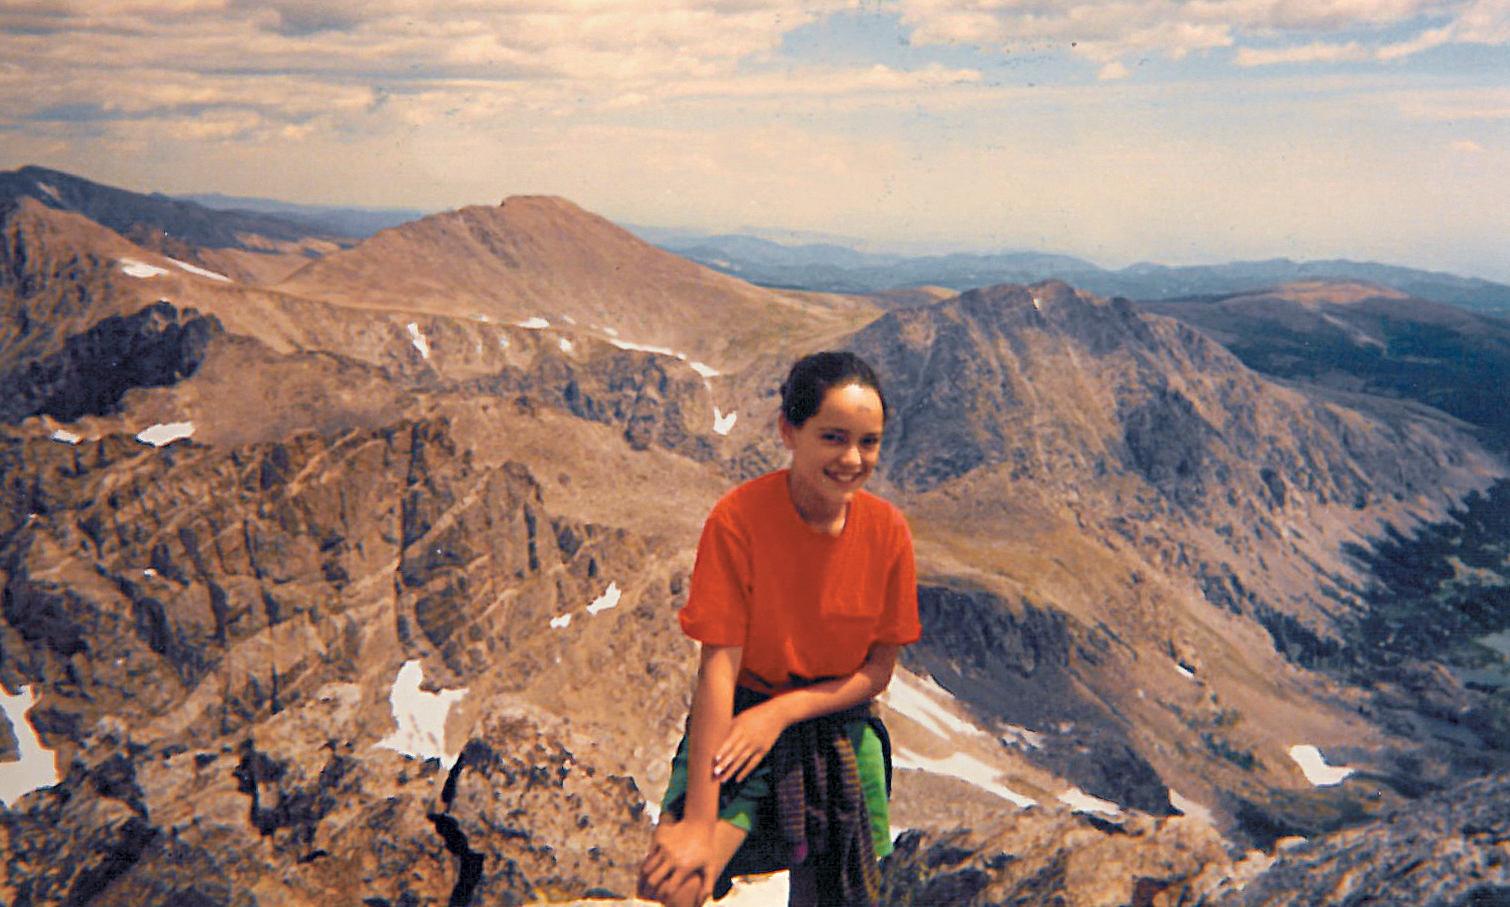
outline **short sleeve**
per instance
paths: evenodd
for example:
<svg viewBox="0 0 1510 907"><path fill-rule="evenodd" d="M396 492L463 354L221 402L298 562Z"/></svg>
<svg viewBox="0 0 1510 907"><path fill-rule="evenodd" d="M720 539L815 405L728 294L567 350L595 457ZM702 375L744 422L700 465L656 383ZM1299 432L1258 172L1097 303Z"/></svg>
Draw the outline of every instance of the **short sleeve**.
<svg viewBox="0 0 1510 907"><path fill-rule="evenodd" d="M912 539L909 526L899 510L892 509L893 531L887 573L884 607L877 630L876 642L891 645L908 645L921 639L921 626L918 613L917 581Z"/></svg>
<svg viewBox="0 0 1510 907"><path fill-rule="evenodd" d="M748 545L730 522L725 506L716 507L705 523L698 546L688 598L678 616L683 631L691 638L710 645L744 646L748 635L751 586L751 559Z"/></svg>

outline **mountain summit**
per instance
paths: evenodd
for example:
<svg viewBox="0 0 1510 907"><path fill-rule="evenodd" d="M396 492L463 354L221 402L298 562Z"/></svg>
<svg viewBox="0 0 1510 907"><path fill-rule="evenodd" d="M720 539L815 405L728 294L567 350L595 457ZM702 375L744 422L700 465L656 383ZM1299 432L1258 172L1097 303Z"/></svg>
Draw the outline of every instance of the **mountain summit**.
<svg viewBox="0 0 1510 907"><path fill-rule="evenodd" d="M456 317L521 323L540 318L554 324L568 324L623 341L684 350L721 365L746 362L752 345L816 320L839 327L862 305L839 297L761 289L655 248L605 219L555 196L511 196L496 207L469 207L380 232L357 247L321 258L277 286L280 291L343 305L430 312Z"/></svg>

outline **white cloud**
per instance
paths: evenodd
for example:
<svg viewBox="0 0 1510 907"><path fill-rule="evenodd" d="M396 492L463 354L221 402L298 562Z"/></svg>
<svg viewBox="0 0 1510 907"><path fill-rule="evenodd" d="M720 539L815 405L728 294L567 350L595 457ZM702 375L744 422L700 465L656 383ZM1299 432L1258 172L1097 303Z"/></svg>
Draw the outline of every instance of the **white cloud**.
<svg viewBox="0 0 1510 907"><path fill-rule="evenodd" d="M1252 38L1271 42L1275 36L1303 38L1345 30L1381 30L1420 22L1448 20L1409 40L1373 49L1354 42L1338 43L1312 41L1288 50L1239 49L1242 65L1323 60L1363 61L1376 55L1386 60L1455 41L1497 44L1510 43L1510 15L1504 0L1457 3L1446 0L1326 0L1317 3L1298 0L1154 0L1150 2L1073 0L902 0L903 20L914 29L913 41L928 44L963 44L1012 50L1048 45L1069 50L1097 62L1108 63L1150 53L1178 60L1190 54L1241 45ZM1115 68L1103 70L1103 78L1125 75Z"/></svg>
<svg viewBox="0 0 1510 907"><path fill-rule="evenodd" d="M1289 64L1356 62L1370 58L1369 52L1357 42L1348 42L1344 44L1314 42L1306 45L1275 48L1255 48L1247 47L1239 49L1234 59L1237 65L1247 67Z"/></svg>

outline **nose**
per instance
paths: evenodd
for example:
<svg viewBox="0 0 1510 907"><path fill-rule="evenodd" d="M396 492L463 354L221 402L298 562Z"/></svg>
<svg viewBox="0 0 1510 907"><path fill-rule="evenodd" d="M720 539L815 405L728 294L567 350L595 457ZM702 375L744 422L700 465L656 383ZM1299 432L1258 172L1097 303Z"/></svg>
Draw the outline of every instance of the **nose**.
<svg viewBox="0 0 1510 907"><path fill-rule="evenodd" d="M858 467L862 465L863 461L863 457L858 445L852 444L845 449L842 459L842 463L847 466Z"/></svg>

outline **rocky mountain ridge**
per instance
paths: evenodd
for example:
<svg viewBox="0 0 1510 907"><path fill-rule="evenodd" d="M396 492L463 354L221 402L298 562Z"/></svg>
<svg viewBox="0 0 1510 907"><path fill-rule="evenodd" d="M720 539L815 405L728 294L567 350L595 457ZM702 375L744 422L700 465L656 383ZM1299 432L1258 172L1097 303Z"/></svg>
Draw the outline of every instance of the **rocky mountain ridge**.
<svg viewBox="0 0 1510 907"><path fill-rule="evenodd" d="M385 234L275 287L202 274L67 213L24 201L11 214L0 369L12 405L0 443L0 682L40 697L26 719L57 755L61 781L0 811L7 903L520 903L626 893L686 705L695 655L674 624L702 515L731 483L782 462L770 429L775 384L794 351L842 342L872 358L887 376L895 409L876 489L903 504L917 536L926 635L885 700L898 752L897 820L920 835L887 870L892 890L995 903L990 829L1011 829L1019 866L1060 866L1058 881L1017 890L1026 903L1192 903L1199 886L1264 878L1274 857L1247 857L1248 848L1365 825L1501 764L1492 698L1422 661L1366 684L1325 670L1314 655L1348 651L1350 626L1372 607L1362 550L1440 521L1508 471L1467 425L1421 406L1379 400L1365 408L1264 379L1197 330L1057 283L987 288L882 316L867 301L771 294L668 261L567 202L511 199L501 211L467 210ZM1340 786L1314 787L1293 752L1304 743L1354 771ZM434 290L398 291L417 261ZM933 870L967 867L986 875L951 881ZM150 442L152 426L176 426L176 442Z"/></svg>

